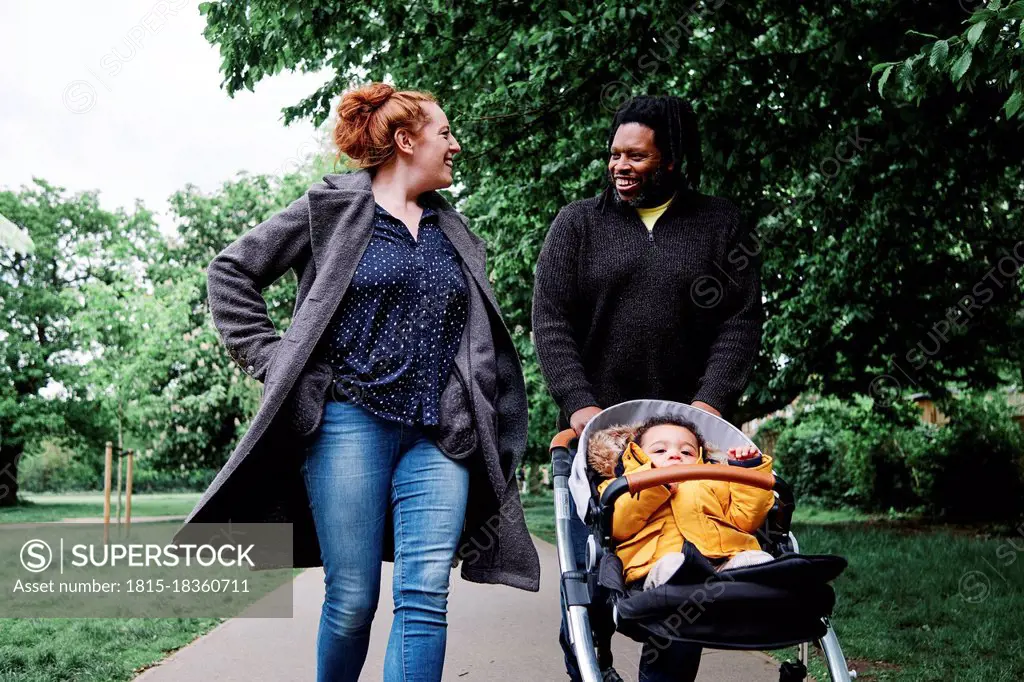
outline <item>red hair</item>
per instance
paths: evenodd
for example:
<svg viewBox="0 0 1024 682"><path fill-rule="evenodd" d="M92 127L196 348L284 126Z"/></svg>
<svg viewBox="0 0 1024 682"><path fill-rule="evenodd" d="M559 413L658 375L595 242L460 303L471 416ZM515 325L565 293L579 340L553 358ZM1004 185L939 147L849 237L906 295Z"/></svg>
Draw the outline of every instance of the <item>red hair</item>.
<svg viewBox="0 0 1024 682"><path fill-rule="evenodd" d="M437 102L431 93L416 91L398 91L392 86L382 83L372 83L344 93L337 108L338 120L334 130L334 139L340 155L345 154L355 167L367 169L377 168L392 158L396 152L394 134L400 127L415 131L429 119L420 104L424 102Z"/></svg>

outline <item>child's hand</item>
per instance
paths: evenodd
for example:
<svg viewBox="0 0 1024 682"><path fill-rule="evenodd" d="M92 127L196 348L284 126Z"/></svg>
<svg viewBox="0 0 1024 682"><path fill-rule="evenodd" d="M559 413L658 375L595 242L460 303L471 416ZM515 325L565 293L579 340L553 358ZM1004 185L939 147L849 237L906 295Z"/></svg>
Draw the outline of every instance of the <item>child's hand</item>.
<svg viewBox="0 0 1024 682"><path fill-rule="evenodd" d="M739 461L744 461L755 458L761 454L755 446L744 446L738 448L734 447L729 449L727 454L729 459Z"/></svg>

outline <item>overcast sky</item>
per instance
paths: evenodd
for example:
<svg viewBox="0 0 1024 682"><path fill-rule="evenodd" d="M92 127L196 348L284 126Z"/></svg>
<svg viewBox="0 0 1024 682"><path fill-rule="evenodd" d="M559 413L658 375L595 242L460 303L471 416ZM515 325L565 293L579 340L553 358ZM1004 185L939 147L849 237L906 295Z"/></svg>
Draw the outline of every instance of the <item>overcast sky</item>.
<svg viewBox="0 0 1024 682"><path fill-rule="evenodd" d="M282 74L257 84L255 93L244 91L231 98L221 89L220 52L203 38L204 20L198 15L198 0L2 0L0 10L0 188L15 189L37 176L73 191L97 189L104 208L131 207L137 197L150 209L166 216L166 197L191 182L209 192L243 169L252 173L274 173L290 168L318 147L316 132L307 120L284 127L280 110L311 93L327 79L327 75ZM170 225L165 217L157 217L164 230Z"/></svg>

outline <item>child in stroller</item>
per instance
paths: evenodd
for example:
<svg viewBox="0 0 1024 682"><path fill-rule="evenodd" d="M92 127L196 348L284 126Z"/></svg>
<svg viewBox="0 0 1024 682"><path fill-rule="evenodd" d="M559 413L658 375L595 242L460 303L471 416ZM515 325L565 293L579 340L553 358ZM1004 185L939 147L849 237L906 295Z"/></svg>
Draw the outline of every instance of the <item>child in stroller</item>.
<svg viewBox="0 0 1024 682"><path fill-rule="evenodd" d="M649 488L636 495L623 495L615 501L612 535L617 542L616 553L624 565L624 579L628 583L643 579L643 589L651 589L667 582L684 563L683 543L688 542L719 571L770 562L774 557L762 550L753 533L762 526L775 501L771 491L721 481L694 480ZM607 479L597 487L600 494L617 476L669 466L700 464L715 465L706 443L693 422L670 415L658 415L637 426L614 426L597 432L591 438L588 449L588 459L593 471ZM758 471L771 471L772 457L762 454L753 446L731 447L726 456L729 465L746 467Z"/></svg>
<svg viewBox="0 0 1024 682"><path fill-rule="evenodd" d="M572 429L557 434L551 444L557 543L562 599L568 639L584 682L597 682L602 678L589 617L590 605L610 604L616 630L635 641L663 649L662 643L689 642L716 649L777 649L798 645L799 661L782 664L779 680L805 680L809 642L821 646L832 682L849 682L852 678L830 620L836 597L828 582L841 573L847 562L839 556L802 554L789 527L795 505L790 487L771 470L771 459L751 450L753 444L739 429L720 418L686 404L660 400L633 400L608 407L592 418L578 438ZM633 495L639 500L660 487L662 499L690 499L690 509L677 508L679 503L665 505L667 514L704 518L696 522L712 539L726 529L727 542L707 543L700 552L686 533L698 538L703 535L679 526L684 560L661 584L644 586L655 558L673 554L659 551L663 523L642 537L644 521L633 531L616 518L620 499ZM656 452L655 444L666 433L680 434L679 429L663 429L631 443L638 431L633 427L610 428L622 424L649 424L652 417L663 423L667 416L693 423L683 429L716 445L722 453L711 452L698 440L696 455L704 462L731 452L734 463L710 466L650 466L650 456L682 459L682 446L676 443L677 452ZM731 510L748 519L738 528L719 523L730 518L721 495L683 494L709 482L726 483L729 494L751 487L751 503ZM726 569L724 563L759 547L773 560ZM573 515L590 528L585 550L581 555L570 530ZM592 456L590 443L601 449L602 439L592 435L605 430L607 457ZM617 551L632 540L636 546L635 554L625 563ZM647 567L628 576L624 563ZM647 470L625 470L632 458ZM764 522L754 533L749 532L759 520Z"/></svg>

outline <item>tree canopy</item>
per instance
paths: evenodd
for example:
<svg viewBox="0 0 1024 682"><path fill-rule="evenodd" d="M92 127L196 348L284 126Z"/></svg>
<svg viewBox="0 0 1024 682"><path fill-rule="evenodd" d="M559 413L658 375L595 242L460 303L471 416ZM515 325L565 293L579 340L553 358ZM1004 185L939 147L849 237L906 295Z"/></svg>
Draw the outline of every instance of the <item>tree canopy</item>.
<svg viewBox="0 0 1024 682"><path fill-rule="evenodd" d="M1001 10L1002 27L981 34L968 5L868 0L814 9L794 3L548 2L379 2L371 8L326 2L281 3L251 0L203 3L207 39L221 48L225 90L232 94L282 70L334 69L334 77L284 114L324 121L335 98L350 85L371 80L389 80L401 87L427 89L439 97L466 151L457 162L460 207L489 243L492 274L511 327L528 330L532 271L545 231L560 206L601 189L611 111L630 94L676 94L690 99L700 119L706 163L702 190L736 201L758 228L752 248L762 251L766 304L765 344L743 409L747 415L766 411L807 390L844 395L895 388L939 392L957 381L984 387L1021 376L1020 265L1006 261L1021 238L1022 150L1019 119L1006 120L1006 79L990 79L985 63L1021 59L1021 44L1002 38L1008 29L1020 29L1019 2ZM999 42L1000 49L980 50L968 74L972 87L937 78L913 101L880 98L871 67L898 60L921 43L921 35L954 36L974 20L951 59ZM526 334L520 350L531 356Z"/></svg>

